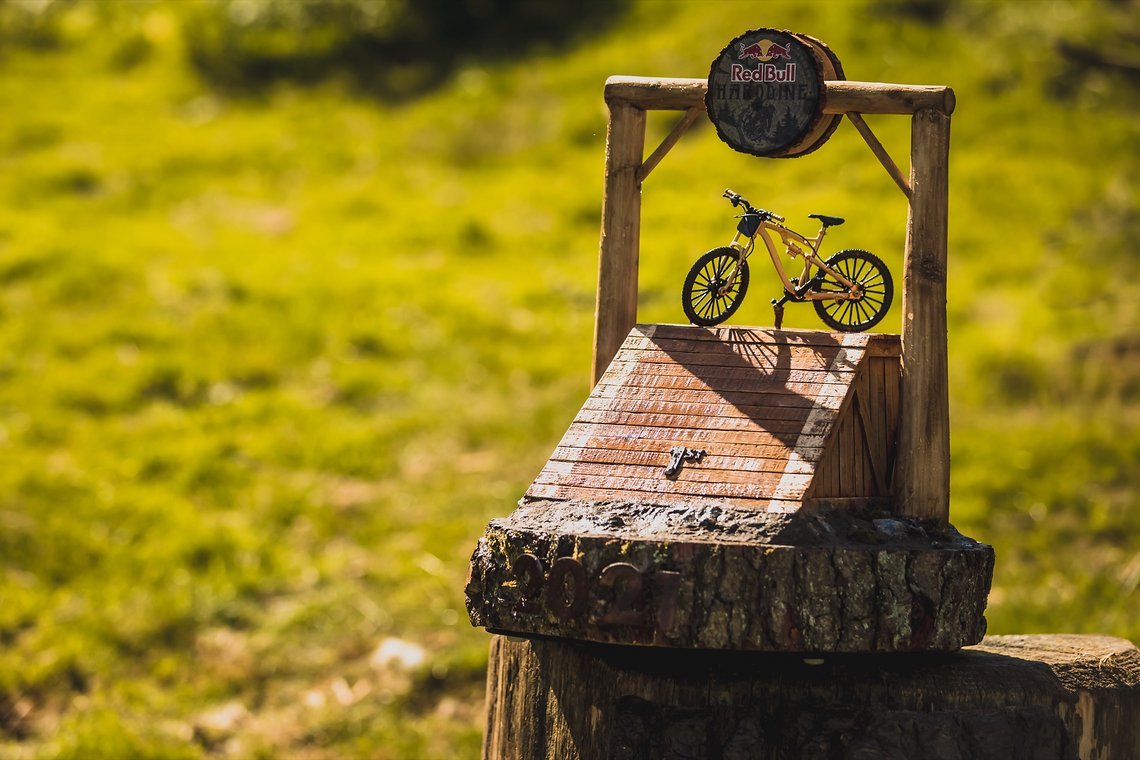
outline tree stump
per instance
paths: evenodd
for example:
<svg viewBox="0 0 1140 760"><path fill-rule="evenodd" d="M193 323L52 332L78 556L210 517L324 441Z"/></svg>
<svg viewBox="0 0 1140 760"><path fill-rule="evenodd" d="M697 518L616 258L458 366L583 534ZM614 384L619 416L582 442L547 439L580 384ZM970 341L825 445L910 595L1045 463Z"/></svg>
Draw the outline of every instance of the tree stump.
<svg viewBox="0 0 1140 760"><path fill-rule="evenodd" d="M1140 757L1140 652L1129 642L1108 636L990 636L980 645L956 652L897 655L830 655L817 659L769 653L686 652L683 657L666 650L494 636L487 691L488 728L482 754L487 760L576 759L649 760L659 758L750 758L777 759L934 758L941 760L1042 760L1046 759L1127 760Z"/></svg>
<svg viewBox="0 0 1140 760"><path fill-rule="evenodd" d="M492 521L473 556L466 593L471 621L492 631L570 638L575 640L695 649L833 652L949 651L980 641L985 631L984 611L994 560L992 548L961 535L949 524L844 509L772 513L710 501L704 505L667 506L635 502L526 501L509 517Z"/></svg>

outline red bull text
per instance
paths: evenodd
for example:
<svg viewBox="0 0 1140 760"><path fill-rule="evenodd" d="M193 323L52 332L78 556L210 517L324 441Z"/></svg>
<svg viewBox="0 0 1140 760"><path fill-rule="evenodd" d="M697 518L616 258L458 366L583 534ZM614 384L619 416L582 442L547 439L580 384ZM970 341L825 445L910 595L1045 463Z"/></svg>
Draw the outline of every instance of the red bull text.
<svg viewBox="0 0 1140 760"><path fill-rule="evenodd" d="M755 70L746 67L741 64L735 63L731 65L730 81L743 83L748 82L766 82L789 83L795 81L797 65L792 62L780 68L774 64L766 63L758 64Z"/></svg>

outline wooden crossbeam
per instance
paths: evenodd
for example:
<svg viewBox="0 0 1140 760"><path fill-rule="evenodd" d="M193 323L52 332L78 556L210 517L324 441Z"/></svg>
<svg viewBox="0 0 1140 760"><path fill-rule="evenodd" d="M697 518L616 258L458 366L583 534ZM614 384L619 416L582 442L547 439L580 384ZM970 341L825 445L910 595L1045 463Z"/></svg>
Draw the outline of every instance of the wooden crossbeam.
<svg viewBox="0 0 1140 760"><path fill-rule="evenodd" d="M677 123L663 141L643 163L639 168L636 175L638 182L642 182L659 163L685 132L703 112L703 108L694 107L687 110L684 116Z"/></svg>
<svg viewBox="0 0 1140 760"><path fill-rule="evenodd" d="M855 127L873 153L909 201L913 195L909 181L902 172L860 114L856 112L847 112L845 115L850 123Z"/></svg>

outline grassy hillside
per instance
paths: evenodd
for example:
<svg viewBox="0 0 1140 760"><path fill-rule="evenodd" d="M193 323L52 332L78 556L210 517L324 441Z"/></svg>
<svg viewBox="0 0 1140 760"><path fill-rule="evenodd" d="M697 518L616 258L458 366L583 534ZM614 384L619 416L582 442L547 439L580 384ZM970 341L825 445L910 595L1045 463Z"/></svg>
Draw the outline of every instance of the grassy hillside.
<svg viewBox="0 0 1140 760"><path fill-rule="evenodd" d="M751 26L797 28L829 42L852 79L949 84L956 90L951 173L950 286L954 523L999 553L988 615L992 632L1095 631L1140 639L1140 280L1130 274L1140 230L1140 85L1119 67L1080 57L1089 45L1140 61L1123 32L1136 29L1136 3L738 2L719 4L640 1L618 19L566 43L533 45L522 58L462 58L420 97L383 98L338 75L235 92L207 79L192 63L187 3L69 4L42 27L8 25L0 47L0 599L0 758L459 757L478 754L487 635L468 627L461 594L468 556L489 518L508 514L587 394L605 123L600 86L611 73L701 77L726 41ZM725 185L799 222L814 211L848 217L829 242L872 249L900 272L906 203L851 127L844 124L823 150L796 161L763 161L732 152L702 125L677 146L644 186L640 319L680 322L679 286L689 263L731 231ZM767 323L775 282L758 269L737 323ZM900 163L908 153L909 125L903 117L868 119ZM667 133L674 115L651 114L649 145ZM789 326L817 327L811 310L788 308ZM897 308L881 327L898 330Z"/></svg>

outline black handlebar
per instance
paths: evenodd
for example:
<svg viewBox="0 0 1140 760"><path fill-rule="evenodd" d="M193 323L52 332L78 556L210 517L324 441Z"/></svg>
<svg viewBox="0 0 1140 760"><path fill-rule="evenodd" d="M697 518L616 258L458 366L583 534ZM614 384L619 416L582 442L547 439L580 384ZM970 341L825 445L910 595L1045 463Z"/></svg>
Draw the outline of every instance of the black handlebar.
<svg viewBox="0 0 1140 760"><path fill-rule="evenodd" d="M764 219L774 219L781 222L785 219L776 213L754 207L744 198L739 194L731 190L726 188L722 195L730 201L734 207L743 206L747 214L754 214L759 215Z"/></svg>
<svg viewBox="0 0 1140 760"><path fill-rule="evenodd" d="M728 198L734 207L740 205L742 202L747 208L750 205L743 197L729 189L726 188L723 194L723 197Z"/></svg>
<svg viewBox="0 0 1140 760"><path fill-rule="evenodd" d="M769 215L764 210L753 207L744 197L730 189L725 189L723 196L729 200L734 207L743 206L746 212L750 214L759 214L763 216Z"/></svg>

